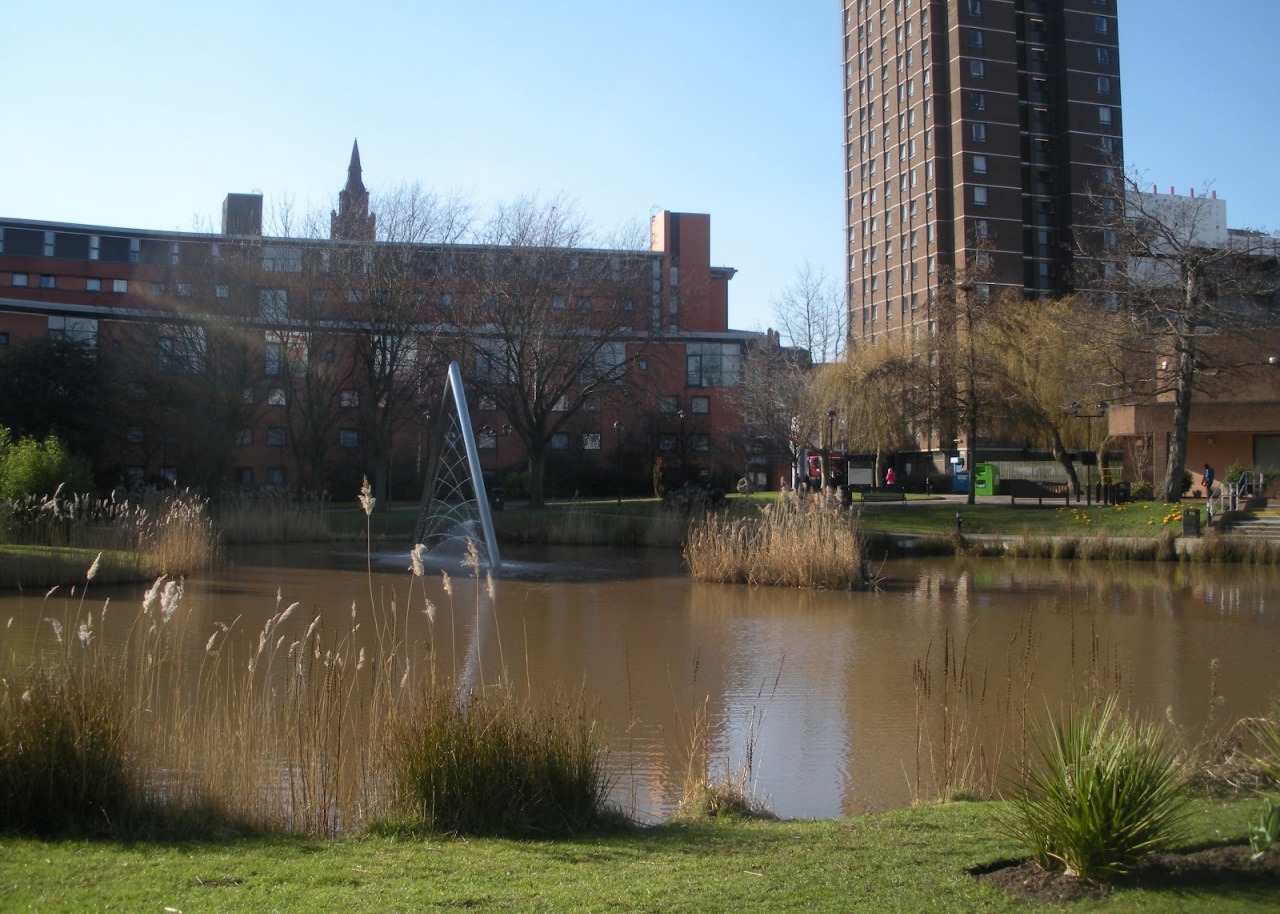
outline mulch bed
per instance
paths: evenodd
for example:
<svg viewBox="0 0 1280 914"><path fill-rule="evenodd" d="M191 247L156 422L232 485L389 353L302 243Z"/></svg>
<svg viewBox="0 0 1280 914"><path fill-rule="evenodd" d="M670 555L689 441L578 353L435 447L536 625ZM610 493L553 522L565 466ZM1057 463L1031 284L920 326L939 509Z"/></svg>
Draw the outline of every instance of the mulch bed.
<svg viewBox="0 0 1280 914"><path fill-rule="evenodd" d="M1056 872L1047 872L1030 860L1004 860L971 869L970 874L1011 894L1036 900L1056 902L1103 897L1118 887L1138 887L1146 889L1167 889L1245 883L1270 884L1280 888L1280 854L1270 852L1255 862L1249 845L1228 845L1203 848L1184 852L1155 855L1136 867L1134 872L1109 884L1101 884Z"/></svg>

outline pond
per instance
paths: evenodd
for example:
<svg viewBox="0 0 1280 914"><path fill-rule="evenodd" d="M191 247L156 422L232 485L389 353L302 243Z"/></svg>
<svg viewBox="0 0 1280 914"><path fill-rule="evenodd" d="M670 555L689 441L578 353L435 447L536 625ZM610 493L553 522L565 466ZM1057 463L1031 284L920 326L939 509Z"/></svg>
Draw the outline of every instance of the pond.
<svg viewBox="0 0 1280 914"><path fill-rule="evenodd" d="M584 694L607 736L617 801L642 821L660 819L676 808L685 782L695 721L704 713L712 775L749 768L755 792L783 817L832 817L897 807L944 789L1001 782L1027 733L1026 720L1088 693L1117 693L1137 710L1173 722L1187 740L1200 740L1232 720L1265 712L1278 683L1275 660L1280 654L1280 573L1258 568L977 559L898 560L883 565L878 589L864 592L808 592L693 583L682 571L677 553L557 547L506 549L504 574L492 591L454 566L449 596L438 568L409 588L408 555L327 546L240 549L217 577L188 582L184 599L186 651L200 656L217 623L231 624L252 638L280 604L299 603L298 624L396 604L410 618L402 637L417 650L433 639L439 665L475 685L505 677L540 694L557 687ZM10 655L28 652L44 619L72 613L82 594L0 594L0 620ZM90 589L85 605L110 602L122 626L147 588ZM436 605L434 626L426 619L425 599ZM373 646L373 625L360 634Z"/></svg>

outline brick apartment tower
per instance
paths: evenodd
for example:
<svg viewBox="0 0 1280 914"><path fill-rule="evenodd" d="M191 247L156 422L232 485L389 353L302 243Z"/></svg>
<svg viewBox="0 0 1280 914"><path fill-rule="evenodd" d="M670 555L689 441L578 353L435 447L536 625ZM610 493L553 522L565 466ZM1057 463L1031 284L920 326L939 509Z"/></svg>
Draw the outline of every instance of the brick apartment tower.
<svg viewBox="0 0 1280 914"><path fill-rule="evenodd" d="M987 295L1000 286L1020 289L1029 297L1071 290L1086 273L1073 269L1073 251L1104 245L1099 199L1121 176L1121 112L1116 0L843 0L847 215L847 293L850 341L873 340L878 334L923 333L938 284L955 275L975 283L976 294Z"/></svg>

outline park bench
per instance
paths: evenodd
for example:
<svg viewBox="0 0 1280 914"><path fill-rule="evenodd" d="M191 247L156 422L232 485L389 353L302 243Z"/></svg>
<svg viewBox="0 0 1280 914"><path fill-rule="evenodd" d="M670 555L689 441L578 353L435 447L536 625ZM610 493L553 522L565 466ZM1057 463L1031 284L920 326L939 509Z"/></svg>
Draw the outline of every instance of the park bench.
<svg viewBox="0 0 1280 914"><path fill-rule="evenodd" d="M906 494L904 490L898 489L879 489L877 490L864 490L859 493L860 501L865 503L884 502L902 502L906 500Z"/></svg>
<svg viewBox="0 0 1280 914"><path fill-rule="evenodd" d="M1017 498L1038 498L1038 505L1043 506L1044 498L1062 498L1068 506L1070 502L1070 486L1064 482L1046 482L1034 480L1014 479L1006 479L1003 483L1007 486L1011 501L1011 505L1016 504Z"/></svg>

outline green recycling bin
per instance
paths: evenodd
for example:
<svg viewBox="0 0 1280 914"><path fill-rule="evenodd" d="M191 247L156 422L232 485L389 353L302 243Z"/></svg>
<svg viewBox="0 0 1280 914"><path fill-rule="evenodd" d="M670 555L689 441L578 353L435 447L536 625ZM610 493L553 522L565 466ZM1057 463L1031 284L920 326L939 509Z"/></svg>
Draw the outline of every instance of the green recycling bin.
<svg viewBox="0 0 1280 914"><path fill-rule="evenodd" d="M991 496L999 494L1000 476L998 466L988 463L979 463L974 466L974 490L976 495Z"/></svg>

